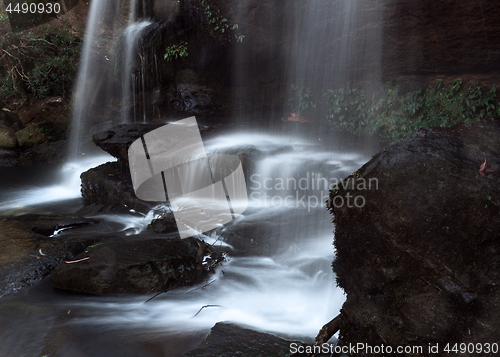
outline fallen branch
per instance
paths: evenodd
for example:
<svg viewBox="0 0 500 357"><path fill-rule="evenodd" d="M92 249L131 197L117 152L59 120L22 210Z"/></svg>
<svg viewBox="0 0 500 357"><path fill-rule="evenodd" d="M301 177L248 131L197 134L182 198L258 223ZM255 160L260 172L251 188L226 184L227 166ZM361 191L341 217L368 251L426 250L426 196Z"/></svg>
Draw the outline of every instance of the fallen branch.
<svg viewBox="0 0 500 357"><path fill-rule="evenodd" d="M189 290L188 292L191 292L196 290L205 288L206 287L215 281L216 279L213 280L200 287Z"/></svg>
<svg viewBox="0 0 500 357"><path fill-rule="evenodd" d="M80 260L70 261L65 261L65 263L72 264L70 263L75 263L83 261L88 259L91 257L85 257L87 258L78 259Z"/></svg>
<svg viewBox="0 0 500 357"><path fill-rule="evenodd" d="M150 301L160 295L161 294L169 292L167 291L162 291L156 294L152 297L145 301L144 303L146 303Z"/></svg>
<svg viewBox="0 0 500 357"><path fill-rule="evenodd" d="M202 307L199 310L193 317L196 317L204 308L213 307L220 307L220 305L206 305Z"/></svg>
<svg viewBox="0 0 500 357"><path fill-rule="evenodd" d="M340 328L341 315L339 313L339 315L329 322L322 327L315 339L316 343L315 342L315 346L320 346L328 341ZM315 353L309 357L313 357L317 354Z"/></svg>

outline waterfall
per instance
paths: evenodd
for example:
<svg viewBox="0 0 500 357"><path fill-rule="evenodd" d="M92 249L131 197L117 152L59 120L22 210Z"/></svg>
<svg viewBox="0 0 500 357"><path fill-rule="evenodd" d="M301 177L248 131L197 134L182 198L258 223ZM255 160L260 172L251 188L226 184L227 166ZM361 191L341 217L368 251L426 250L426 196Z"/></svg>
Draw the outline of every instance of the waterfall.
<svg viewBox="0 0 500 357"><path fill-rule="evenodd" d="M139 44L142 32L152 23L149 21L131 22L125 30L122 36L125 49L124 64L121 75L122 86L121 123L129 123L138 119L135 110L136 99L135 95L136 91L136 83L139 83L143 92L142 115L142 121L146 123L145 97L144 92L146 88L144 80L145 65L143 56L140 53ZM139 53L139 62L138 75L135 70L134 59L136 53ZM134 110L133 121L130 117L130 108L131 106ZM137 76L141 77L138 80Z"/></svg>
<svg viewBox="0 0 500 357"><path fill-rule="evenodd" d="M20 336L19 329L9 329L1 335L15 347L33 341L32 335L39 335L43 344L47 331L67 329L72 338L64 341L58 352L92 350L88 355L109 355L110 347L117 345L122 351L135 352L134 348L151 348L153 339L171 339L180 346L186 336L206 335L212 326L219 321L229 321L311 342L322 326L338 314L345 298L336 284L331 265L335 255L331 219L324 205L330 186L356 170L374 154L374 149L348 141L344 135L329 130L324 109L319 104L309 123L287 127L288 123L271 123L269 132L259 129L225 128L204 143L208 156L219 153L241 154L246 164L249 207L243 214L229 223L201 237L209 243L232 247L227 259L204 286L180 288L161 295L146 303L143 296L77 296L54 293L51 285L46 300L32 303L42 307L25 316L14 315L18 324L30 331ZM365 22L360 14L373 17L380 16L380 3L372 5L371 0L290 0L285 3L273 0L261 2L272 6L283 18L276 24L268 21L269 34L280 47L271 47L266 59L270 67L282 71L275 77L287 86L281 115L298 105L291 86L310 89L312 97L319 101L324 90L352 84L376 91L379 81L380 30L375 21ZM130 0L130 9L126 16L120 15L120 2L113 0L92 0L73 103L71 161L77 161L87 149L81 137L90 137L96 111L113 98L119 109L119 122L145 121L145 114L130 113L137 108L135 93L148 85L144 72L145 59L139 51L141 37L150 24L135 13L138 0ZM258 71L248 48L240 47L237 51L234 77L239 90L252 81ZM143 221L123 215L104 215L100 217L122 224L130 234L140 233L151 221L151 212ZM114 88L115 61L110 57L103 60L105 46L121 47L120 88ZM247 6L258 7L256 1L243 0L236 3L240 16L249 12ZM42 355L35 345L22 348ZM240 113L246 112L245 100L241 100ZM253 41L248 32L244 41ZM259 95L266 96L268 92L262 90ZM161 78L156 71L158 86Z"/></svg>
<svg viewBox="0 0 500 357"><path fill-rule="evenodd" d="M126 123L137 120L146 121L145 104L143 102L143 113L139 116L135 114L130 118L130 110L136 107L136 92L138 85L143 91L145 87L145 62L140 53L140 41L142 33L152 23L138 17L136 7L141 6L144 13L144 4L138 4L138 0L131 0L128 7L123 5L121 1L105 0L96 0L91 2L76 84L74 90L71 125L71 139L72 145L69 156L69 161L74 160L83 154L89 149L84 143L86 138L90 138L98 115L104 116L114 102L116 96L122 97L116 104L121 103L120 118L113 124ZM116 89L116 81L117 69L120 73L120 88ZM99 122L106 122L108 118L104 117ZM123 10L128 10L128 14L124 17ZM100 129L104 129L103 125L96 125ZM113 123L103 124L111 127Z"/></svg>

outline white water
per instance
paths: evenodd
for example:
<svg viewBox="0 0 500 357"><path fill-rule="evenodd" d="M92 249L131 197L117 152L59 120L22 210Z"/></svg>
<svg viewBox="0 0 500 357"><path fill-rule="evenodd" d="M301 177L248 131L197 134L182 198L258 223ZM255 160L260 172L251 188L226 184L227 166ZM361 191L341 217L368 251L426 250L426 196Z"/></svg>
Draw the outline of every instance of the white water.
<svg viewBox="0 0 500 357"><path fill-rule="evenodd" d="M338 314L344 299L343 293L335 284L335 276L330 268L334 256L331 218L324 207L313 207L310 210L262 205L260 209L249 209L235 221L232 230L237 233L240 226L253 222L265 222L270 219L278 225L264 240L275 241L282 248L267 256L229 257L216 273L207 279L208 285L178 289L161 295L146 303L147 297L91 297L70 299L64 302L65 307L76 312L85 311L82 317L69 323L101 330L124 330L133 337L141 327L174 334L200 330L207 331L218 321L229 321L280 334L313 338L322 326ZM297 175L303 173L305 159L310 168L336 178L341 173L361 166L367 159L367 155L351 153L332 152L316 143L293 137L246 133L221 136L205 143L207 152L231 150L241 147L255 146L271 153L258 163L256 174L271 178ZM109 220L122 222L130 234L143 230L153 216L151 212L146 219L136 218L128 220L125 215L108 215L100 217ZM284 145L288 145L289 153L271 154ZM215 243L220 236L215 235L202 237L210 243ZM290 215L295 223L291 227L287 222ZM226 226L220 232L226 231ZM207 305L217 305L202 308Z"/></svg>
<svg viewBox="0 0 500 357"><path fill-rule="evenodd" d="M135 91L136 93L135 86L137 74L141 79L142 90L146 90L143 81L145 69L144 68L145 65L142 57L140 56L138 47L142 32L152 23L149 21L141 21L139 22L134 22L128 25L123 34L125 50L124 65L122 72L122 114L121 123L130 123L130 106L134 107L134 121L136 120L135 116ZM140 64L138 74L134 73L134 58L139 56ZM144 104L143 107L142 120L146 122L146 112Z"/></svg>
<svg viewBox="0 0 500 357"><path fill-rule="evenodd" d="M0 342L7 351L15 346L16 355L29 356L55 337L50 332L62 328L70 332L72 340L71 350L77 348L76 341L88 339L96 340L94 349L100 357L114 336L121 336L127 341L143 341L155 335L174 338L178 335L186 336L198 333L206 334L218 321L228 321L284 336L307 341L314 338L322 326L338 314L344 300L343 292L336 285L331 266L334 255L331 218L324 207L288 207L262 204L258 209L250 208L234 222L203 238L210 244L224 244L217 239L241 233L247 225L257 224L253 233L260 243L270 245L272 249L267 254L259 255L259 249L247 256L228 256L228 261L223 263L214 275L210 275L205 284L170 291L144 303L151 296L135 296L105 297L51 294L42 297L26 295L29 301L23 305L40 312L31 313L16 320L22 327L22 335L15 329L0 335ZM228 151L254 146L267 153L256 164L255 174L274 180L278 177L304 177L304 172L320 172L327 177L345 177L345 173L362 165L368 158L366 154L328 149L317 142L290 136L242 133L220 136L205 143L207 152ZM97 216L102 220L116 223L116 231L124 231L129 235L143 232L153 217L153 211L146 216L117 214ZM25 196L17 198L17 204L29 204L30 196L36 194L37 204L49 198L54 186L36 191L25 191ZM74 182L70 191L72 196L79 193L79 171L85 168L65 168L73 174ZM271 195L288 195L292 190L273 190ZM272 228L264 231L259 230L260 224L272 224ZM249 193L265 191L249 189L256 183L247 182ZM104 225L98 233L109 232L109 225ZM18 341L30 340L21 348ZM307 189L307 194L317 194L313 189ZM58 320L58 316L69 316L69 319ZM89 162L87 166L96 166L97 162ZM285 147L287 152L278 152ZM237 238L233 243L240 244ZM27 319L36 319L37 323Z"/></svg>
<svg viewBox="0 0 500 357"><path fill-rule="evenodd" d="M81 136L86 132L87 134L89 122L92 118L94 106L98 99L99 91L102 68L99 67L99 61L97 55L99 52L97 44L101 29L104 27L107 14L109 17L109 8L113 5L114 0L100 0L91 2L85 33L85 39L82 50L74 93L72 109L71 136L72 147L70 154L70 159L75 160L81 154L82 148Z"/></svg>
<svg viewBox="0 0 500 357"><path fill-rule="evenodd" d="M111 156L103 153L102 155L98 156L82 158L79 160L66 163L56 170L52 176L52 184L40 184L33 180L31 184L18 187L14 186L6 192L2 192L2 200L0 203L0 211L21 212L25 209L35 206L64 201L81 197L81 182L80 175L84 172L103 163L117 160ZM36 170L32 174L37 175Z"/></svg>
<svg viewBox="0 0 500 357"><path fill-rule="evenodd" d="M238 235L247 225L255 227L255 241L269 245L269 251L259 256L233 256L207 281L207 285L180 289L163 294L145 304L146 297L105 297L66 295L42 299L32 298L30 304L51 312L31 321L32 315L19 320L19 329L12 328L0 336L0 345L19 349L25 339L27 345L35 340L32 336L41 335L39 345L46 345L54 340L53 332L61 328L71 331L74 351L82 345L107 346L113 339L113 335L108 336L107 331L117 331L127 342L141 339L142 334L176 335L200 330L206 332L218 321L230 321L281 334L314 338L322 326L336 316L344 301L343 292L335 286L335 277L330 267L334 256L331 218L322 205L303 207L294 198L287 201L291 208L277 200L264 201L263 193L284 199L300 189L265 189L264 180L275 183L278 178L299 180L305 177L343 178L366 162L370 157L349 151L335 151L320 145L318 141L297 136L239 133L219 137L205 144L208 152L229 150L254 146L263 152L264 156L255 166L256 179L262 186L253 190L254 182L247 182L249 194L256 193L250 200L251 207L231 225L224 227L206 240L212 244L221 236L227 238ZM356 6L345 2L348 9L337 13L348 14L347 19L339 24L341 30L325 31L323 37L317 37L318 28L309 27L312 22L323 23L337 7L319 1L312 2L308 12L291 16L295 39L290 45L290 62L285 65L289 82L308 87L318 84L314 90L320 92L326 87L333 87L334 73L342 73L349 62L350 47L347 38ZM111 0L93 0L91 6L86 37L75 96L73 123L74 154L80 150L79 138L87 129L96 97L95 82L99 76L98 68L92 64L92 56L104 10L112 4ZM8 208L23 207L79 196L79 170L74 167L66 170L68 180L54 185L27 188L22 194L17 193L1 204ZM117 224L128 234L138 234L146 228L151 218L150 214L145 217L121 215L107 215L99 217ZM336 62L317 55L318 49L332 38L340 38L342 58ZM131 31L137 34L146 27L133 22ZM309 187L299 194L320 195L314 188ZM121 93L133 93L133 82L127 79L128 89L123 89ZM13 353L19 356L43 355L31 353ZM270 229L258 230L260 224L265 225ZM325 17L316 18L318 13Z"/></svg>

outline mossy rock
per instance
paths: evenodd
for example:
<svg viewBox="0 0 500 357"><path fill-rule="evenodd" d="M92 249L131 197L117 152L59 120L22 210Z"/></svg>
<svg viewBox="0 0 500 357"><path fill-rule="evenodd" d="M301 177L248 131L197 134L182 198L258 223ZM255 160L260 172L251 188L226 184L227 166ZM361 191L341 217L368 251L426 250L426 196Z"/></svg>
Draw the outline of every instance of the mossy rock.
<svg viewBox="0 0 500 357"><path fill-rule="evenodd" d="M16 133L17 139L19 146L24 147L32 147L43 143L49 140L43 132L43 130L45 123L33 123L26 126L24 129L20 130Z"/></svg>
<svg viewBox="0 0 500 357"><path fill-rule="evenodd" d="M18 142L17 140L15 131L11 128L5 125L0 124L0 149L12 149L17 147L18 146Z"/></svg>

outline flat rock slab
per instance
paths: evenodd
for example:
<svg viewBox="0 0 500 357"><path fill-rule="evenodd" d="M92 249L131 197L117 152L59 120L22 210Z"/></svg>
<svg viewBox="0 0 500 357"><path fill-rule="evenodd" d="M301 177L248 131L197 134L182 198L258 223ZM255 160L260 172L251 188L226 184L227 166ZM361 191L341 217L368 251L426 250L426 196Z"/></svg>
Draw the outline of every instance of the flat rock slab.
<svg viewBox="0 0 500 357"><path fill-rule="evenodd" d="M185 357L231 357L240 356L251 357L274 356L290 356L290 344L295 343L299 346L300 342L288 340L282 338L268 333L259 332L230 323L223 322L219 322L212 328L210 333L205 340L203 347L197 349L185 354Z"/></svg>
<svg viewBox="0 0 500 357"><path fill-rule="evenodd" d="M103 237L85 237L73 238L69 236L50 237L56 229L75 227L96 223L96 220L56 216L26 215L0 220L0 297L39 281L49 274L63 259L71 259L75 255L79 253L87 246L97 242Z"/></svg>
<svg viewBox="0 0 500 357"><path fill-rule="evenodd" d="M337 257L333 264L338 277L338 284L347 292L347 299L343 306L340 332L341 342L350 343L365 342L373 346L381 344L394 346L405 345L427 346L438 341L443 348L446 343L492 343L500 339L500 170L479 174L480 165L487 159L487 167L500 167L500 120L491 118L474 124L464 124L449 128L429 128L421 129L387 147L330 193L330 202L335 228L335 243Z"/></svg>
<svg viewBox="0 0 500 357"><path fill-rule="evenodd" d="M75 257L74 263L62 262L52 273L53 285L58 288L80 292L96 294L130 293L139 294L145 294L163 291L200 282L213 267L215 262L210 258L204 259L208 254L217 259L217 254L201 241L192 238L182 239L178 238L146 239L138 237L115 239L88 248L81 254Z"/></svg>

